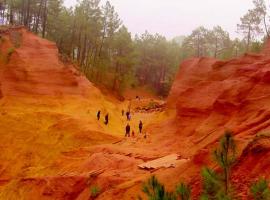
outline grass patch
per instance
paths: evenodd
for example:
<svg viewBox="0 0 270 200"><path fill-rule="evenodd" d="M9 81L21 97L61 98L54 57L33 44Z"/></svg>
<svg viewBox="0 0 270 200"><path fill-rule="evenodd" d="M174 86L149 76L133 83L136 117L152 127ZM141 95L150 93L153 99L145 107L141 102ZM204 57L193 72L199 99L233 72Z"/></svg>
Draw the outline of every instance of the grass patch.
<svg viewBox="0 0 270 200"><path fill-rule="evenodd" d="M98 186L91 186L90 189L90 195L92 198L96 198L100 193L101 190L100 189Z"/></svg>

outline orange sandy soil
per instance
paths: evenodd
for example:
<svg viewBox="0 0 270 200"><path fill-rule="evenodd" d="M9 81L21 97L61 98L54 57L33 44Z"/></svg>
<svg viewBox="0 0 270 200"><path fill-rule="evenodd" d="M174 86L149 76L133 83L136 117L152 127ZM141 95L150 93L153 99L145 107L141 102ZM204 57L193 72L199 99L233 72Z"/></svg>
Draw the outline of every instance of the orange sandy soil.
<svg viewBox="0 0 270 200"><path fill-rule="evenodd" d="M148 172L138 170L137 165L143 162L143 159L149 159L158 157L154 151L144 155L144 151L139 148L132 149L132 144L141 140L144 144L150 140L137 135L138 131L138 123L141 119L146 127L154 121L161 121L168 116L163 113L132 113L131 129L136 131L136 138L123 139L126 122L126 117L121 115L121 109L127 109L129 102L120 102L115 99L104 97L102 93L77 72L73 67L64 65L59 59L55 44L40 38L22 29L10 31L3 35L4 40L1 44L1 56L2 54L0 73L1 92L0 107L0 147L2 151L0 158L0 199L88 199L90 185L97 185L104 191L134 178L138 175L142 175ZM8 63L4 60L9 48L13 47L11 36L14 31L22 34L21 44L19 48L16 48ZM98 183L89 183L89 173L100 169L104 172L98 178ZM104 116L108 111L110 120L108 126L103 124ZM96 121L96 111L101 108L102 116L100 121ZM133 100L131 105L132 109L138 104L137 100ZM149 101L144 98L144 102Z"/></svg>
<svg viewBox="0 0 270 200"><path fill-rule="evenodd" d="M270 108L269 104L270 80L270 59L267 48L259 55L246 55L241 58L223 62L208 58L195 58L183 62L167 101L167 108L164 112L138 113L132 111L131 127L136 131L136 138L124 138L125 116L121 117L121 110L127 108L129 101L121 102L105 96L82 76L70 65L64 65L59 59L55 44L40 38L22 29L7 31L0 46L1 51L0 72L0 142L1 153L0 158L0 199L19 199L34 200L38 199L73 200L89 200L91 186L98 186L102 190L97 199L105 200L118 199L136 199L141 190L141 184L153 173L171 190L181 179L192 185L195 200L200 190L200 168L206 165L217 168L212 160L211 152L217 145L217 141L226 129L234 130L238 146L239 160L232 175L234 183L243 199L250 199L247 195L247 186L258 176L270 177L270 142L268 132L270 125ZM188 162L174 168L163 168L153 171L140 170L137 166L141 163L173 153L177 153L183 158L190 158ZM21 46L15 49L7 65L4 59L8 48L12 47L12 32L22 33ZM98 109L104 113L108 112L110 117L109 125L105 126L102 121L97 121L95 116ZM144 122L147 139L138 134L137 126L140 119ZM132 110L141 104L151 102L150 98L140 101L132 100ZM259 133L265 133L263 137L254 137ZM96 176L90 177L95 172Z"/></svg>

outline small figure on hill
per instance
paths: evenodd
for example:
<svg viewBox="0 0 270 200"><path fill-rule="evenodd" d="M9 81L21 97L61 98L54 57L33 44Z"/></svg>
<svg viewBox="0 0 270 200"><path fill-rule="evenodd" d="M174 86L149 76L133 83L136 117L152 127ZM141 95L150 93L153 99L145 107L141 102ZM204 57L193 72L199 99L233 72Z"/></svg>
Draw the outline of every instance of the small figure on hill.
<svg viewBox="0 0 270 200"><path fill-rule="evenodd" d="M126 113L127 120L129 121L130 112L128 110Z"/></svg>
<svg viewBox="0 0 270 200"><path fill-rule="evenodd" d="M131 121L131 113L129 113L128 120Z"/></svg>
<svg viewBox="0 0 270 200"><path fill-rule="evenodd" d="M126 132L125 137L128 137L126 136L130 137L130 125L128 123L126 126Z"/></svg>
<svg viewBox="0 0 270 200"><path fill-rule="evenodd" d="M145 140L147 136L145 132L144 136Z"/></svg>
<svg viewBox="0 0 270 200"><path fill-rule="evenodd" d="M143 124L141 120L140 119L139 126L139 133L142 133Z"/></svg>
<svg viewBox="0 0 270 200"><path fill-rule="evenodd" d="M136 99L140 100L140 98L137 94Z"/></svg>
<svg viewBox="0 0 270 200"><path fill-rule="evenodd" d="M132 132L132 137L135 137L135 133L133 129Z"/></svg>
<svg viewBox="0 0 270 200"><path fill-rule="evenodd" d="M122 116L124 116L124 110L122 108Z"/></svg>
<svg viewBox="0 0 270 200"><path fill-rule="evenodd" d="M105 123L104 121L105 125L108 125L109 119L109 117L108 112L105 116Z"/></svg>
<svg viewBox="0 0 270 200"><path fill-rule="evenodd" d="M99 110L98 109L97 116L97 120L101 119L100 118L101 111Z"/></svg>

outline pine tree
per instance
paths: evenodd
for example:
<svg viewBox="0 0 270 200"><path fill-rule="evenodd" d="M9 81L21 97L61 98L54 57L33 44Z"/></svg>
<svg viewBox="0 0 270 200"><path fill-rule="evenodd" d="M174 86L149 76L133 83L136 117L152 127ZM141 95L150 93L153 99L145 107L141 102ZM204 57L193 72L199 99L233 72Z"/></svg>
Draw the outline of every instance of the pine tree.
<svg viewBox="0 0 270 200"><path fill-rule="evenodd" d="M270 192L269 188L268 184L269 185L268 181L262 178L260 178L257 182L253 183L250 189L250 193L252 194L254 200L270 200Z"/></svg>
<svg viewBox="0 0 270 200"><path fill-rule="evenodd" d="M149 200L176 200L176 196L175 196L174 192L167 192L165 189L164 185L163 185L160 183L159 182L155 176L153 176L143 185L143 189L142 190L146 195L148 199ZM142 199L140 196L139 199Z"/></svg>
<svg viewBox="0 0 270 200"><path fill-rule="evenodd" d="M216 160L219 165L223 170L223 172L224 180L223 178L224 184L224 190L226 195L228 195L229 191L230 181L230 172L231 168L235 162L236 160L236 148L235 143L233 137L233 133L230 131L226 131L224 136L223 137L220 141L220 148L215 150L214 153L215 160Z"/></svg>
<svg viewBox="0 0 270 200"><path fill-rule="evenodd" d="M177 185L176 189L176 193L180 199L181 200L191 200L191 190L190 186L183 183L179 183L181 184Z"/></svg>

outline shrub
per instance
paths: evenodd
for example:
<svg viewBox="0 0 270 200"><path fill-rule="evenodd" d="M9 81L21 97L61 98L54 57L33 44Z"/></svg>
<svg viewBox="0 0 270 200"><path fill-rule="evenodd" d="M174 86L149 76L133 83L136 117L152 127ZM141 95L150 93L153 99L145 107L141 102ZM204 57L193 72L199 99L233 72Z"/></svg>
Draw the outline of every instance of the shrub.
<svg viewBox="0 0 270 200"><path fill-rule="evenodd" d="M201 198L201 200L212 200L217 199L217 198L222 191L222 187L220 177L216 173L215 171L208 168L203 168L201 172L202 177L203 181L203 192Z"/></svg>
<svg viewBox="0 0 270 200"><path fill-rule="evenodd" d="M167 192L165 189L164 185L163 185L160 183L159 182L155 176L153 176L145 183L144 184L142 190L146 195L148 198L148 200L176 200L176 196L174 192ZM142 199L140 196L139 199Z"/></svg>
<svg viewBox="0 0 270 200"><path fill-rule="evenodd" d="M220 147L214 151L214 155L215 159L219 165L223 170L223 174L224 180L223 178L224 186L224 191L226 195L228 194L230 185L230 170L236 160L236 148L235 143L233 137L233 133L230 131L226 131L223 137L221 138L220 143Z"/></svg>
<svg viewBox="0 0 270 200"><path fill-rule="evenodd" d="M100 193L100 188L97 186L94 186L90 187L90 195L92 198L96 198Z"/></svg>
<svg viewBox="0 0 270 200"><path fill-rule="evenodd" d="M251 185L250 191L252 195L254 200L270 200L270 191L268 185L268 181L262 178L259 179L259 180Z"/></svg>
<svg viewBox="0 0 270 200"><path fill-rule="evenodd" d="M191 188L190 186L183 183L179 183L181 184L177 185L176 189L176 193L181 200L190 200L191 198Z"/></svg>
<svg viewBox="0 0 270 200"><path fill-rule="evenodd" d="M7 52L6 61L8 63L12 54L14 53L15 49L13 47L9 47L11 48L8 48Z"/></svg>
<svg viewBox="0 0 270 200"><path fill-rule="evenodd" d="M214 200L219 199L226 200L233 199L235 195L232 190L230 184L230 174L231 168L234 164L236 160L236 146L233 137L233 133L230 131L226 131L224 135L221 139L219 148L214 151L214 156L215 160L222 170L222 173L216 173L215 171L205 167L202 171L203 185L203 191L201 196L201 200Z"/></svg>

